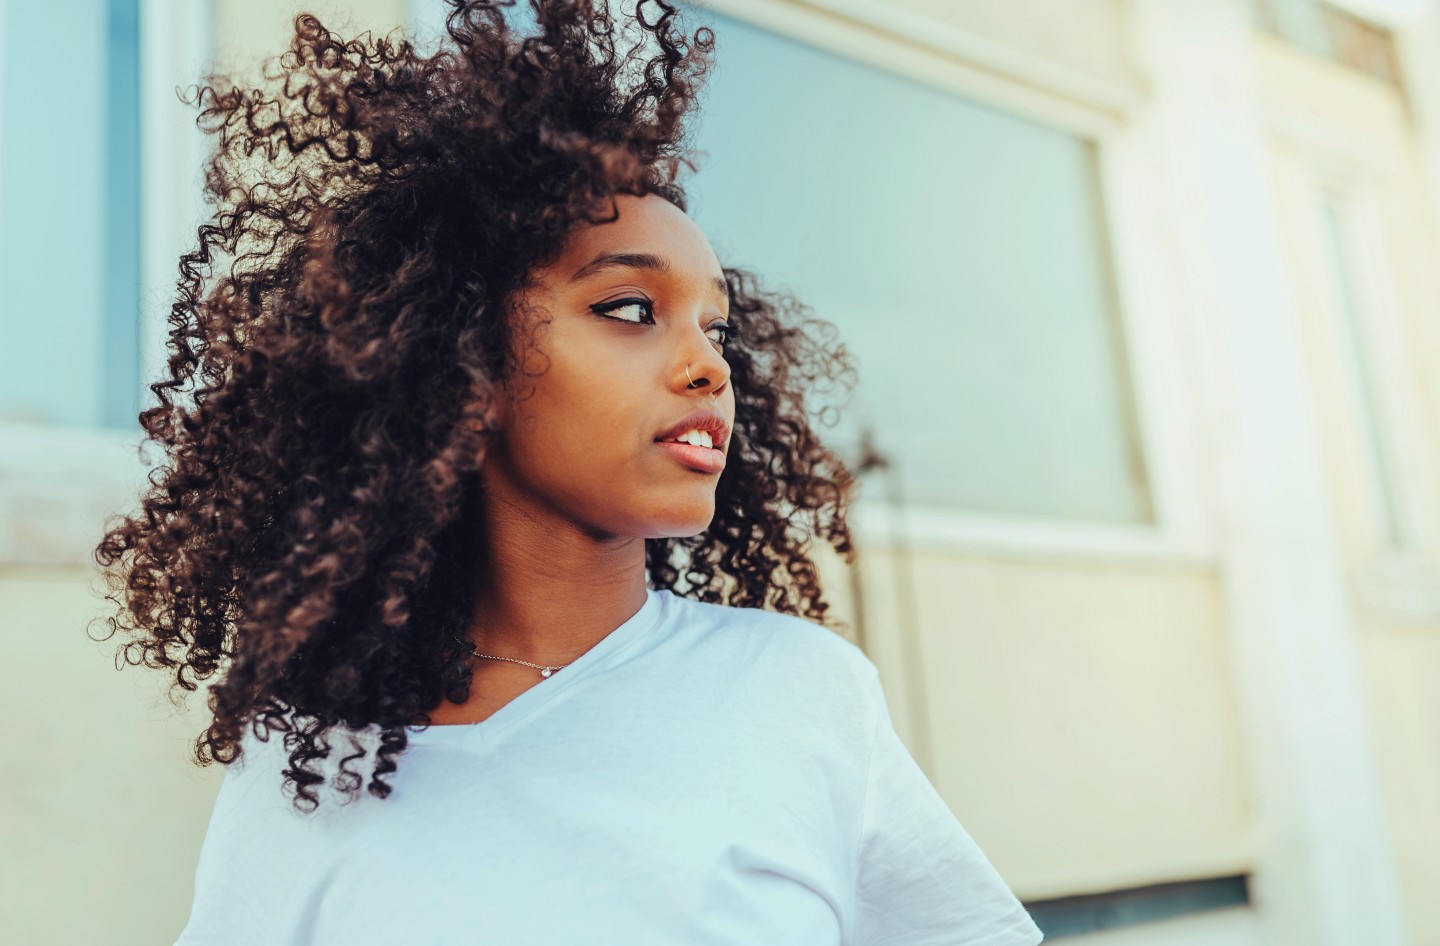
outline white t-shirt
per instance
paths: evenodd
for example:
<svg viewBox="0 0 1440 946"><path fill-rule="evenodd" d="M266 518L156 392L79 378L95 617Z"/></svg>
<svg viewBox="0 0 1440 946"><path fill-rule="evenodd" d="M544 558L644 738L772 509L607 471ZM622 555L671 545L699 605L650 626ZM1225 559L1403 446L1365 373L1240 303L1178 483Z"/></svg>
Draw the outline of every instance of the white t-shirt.
<svg viewBox="0 0 1440 946"><path fill-rule="evenodd" d="M815 622L767 611L702 603L652 590L639 611L564 669L532 686L480 723L411 730L386 800L363 793L347 806L331 788L314 814L297 812L281 788L285 754L280 733L263 743L246 734L246 755L226 772L198 862L192 915L176 946L266 946L402 944L512 946L841 946L1035 946L1043 934L924 776L894 731L874 665L859 648ZM330 770L349 744L334 737Z"/></svg>

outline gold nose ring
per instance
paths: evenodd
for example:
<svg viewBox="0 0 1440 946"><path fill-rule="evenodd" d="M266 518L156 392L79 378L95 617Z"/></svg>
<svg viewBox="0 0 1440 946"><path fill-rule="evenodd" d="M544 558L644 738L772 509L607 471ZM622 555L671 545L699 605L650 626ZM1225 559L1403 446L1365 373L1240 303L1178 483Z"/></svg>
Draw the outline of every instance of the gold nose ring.
<svg viewBox="0 0 1440 946"><path fill-rule="evenodd" d="M695 382L693 378L691 378L687 363L685 367L687 378L689 381L689 387L695 387ZM718 390L712 390L710 395L718 397Z"/></svg>

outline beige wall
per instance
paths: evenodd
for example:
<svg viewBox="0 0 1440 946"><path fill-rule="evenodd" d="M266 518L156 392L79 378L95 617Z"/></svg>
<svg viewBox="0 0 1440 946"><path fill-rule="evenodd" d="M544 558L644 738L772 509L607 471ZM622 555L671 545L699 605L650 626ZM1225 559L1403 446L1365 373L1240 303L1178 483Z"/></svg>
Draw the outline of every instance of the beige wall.
<svg viewBox="0 0 1440 946"><path fill-rule="evenodd" d="M1210 571L1186 567L1007 560L921 549L911 556L918 639L907 636L894 599L896 569L884 549L866 547L860 568L866 577L867 649L880 667L898 727L944 797L1020 896L1037 899L1244 872L1252 866L1251 826L1218 584ZM907 669L907 647L918 657L919 686Z"/></svg>
<svg viewBox="0 0 1440 946"><path fill-rule="evenodd" d="M1317 163L1332 162L1339 177L1356 176L1373 197L1377 211L1380 279L1390 283L1393 303L1382 310L1403 344L1387 384L1412 387L1402 407L1414 412L1402 435L1415 460L1409 478L1418 492L1432 491L1440 480L1440 374L1433 369L1440 351L1435 260L1440 259L1409 108L1397 91L1368 77L1328 67L1322 62L1263 38L1254 44L1261 90L1273 120L1271 145L1272 170L1314 403L1321 417L1326 471L1355 593L1356 619L1379 758L1386 808L1412 935L1418 944L1440 944L1440 918L1433 909L1433 895L1440 886L1440 693L1440 615L1399 609L1406 595L1364 591L1378 566L1373 513L1368 503L1369 473L1363 461L1371 448L1356 425L1343 367L1350 348L1334 331L1317 240L1306 181ZM1417 579L1418 592L1440 592L1433 574ZM1431 536L1440 532L1433 510L1421 510Z"/></svg>
<svg viewBox="0 0 1440 946"><path fill-rule="evenodd" d="M161 674L135 668L118 673L113 663L114 647L87 638L88 623L107 612L90 592L91 573L81 568L2 566L0 570L0 614L7 643L6 659L0 666L0 712L7 721L5 743L8 760L0 786L0 941L31 946L70 946L74 944L159 944L172 942L188 917L195 862L222 771L217 766L202 770L188 763L189 741L203 726L200 714L176 714L160 692ZM100 637L106 627L97 623L91 633Z"/></svg>

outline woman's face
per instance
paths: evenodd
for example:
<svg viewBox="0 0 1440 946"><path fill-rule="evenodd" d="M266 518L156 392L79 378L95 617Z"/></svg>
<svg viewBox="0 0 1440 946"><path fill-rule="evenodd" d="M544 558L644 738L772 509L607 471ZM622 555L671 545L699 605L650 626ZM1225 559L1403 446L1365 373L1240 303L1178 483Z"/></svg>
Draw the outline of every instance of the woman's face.
<svg viewBox="0 0 1440 946"><path fill-rule="evenodd" d="M714 516L715 488L729 448L735 403L723 347L729 314L721 267L704 234L686 214L662 197L619 195L617 220L574 230L555 263L532 272L532 285L512 308L526 352L523 371L509 381L499 444L486 460L484 475L506 477L506 490L572 522L598 537L669 537L693 535L704 530ZM694 427L707 432L711 446L668 443Z"/></svg>

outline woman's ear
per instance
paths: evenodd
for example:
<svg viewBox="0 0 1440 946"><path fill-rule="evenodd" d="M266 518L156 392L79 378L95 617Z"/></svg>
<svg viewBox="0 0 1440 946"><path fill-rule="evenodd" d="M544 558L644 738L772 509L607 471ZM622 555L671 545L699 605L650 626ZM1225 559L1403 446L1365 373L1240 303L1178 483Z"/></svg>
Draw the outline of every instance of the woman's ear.
<svg viewBox="0 0 1440 946"><path fill-rule="evenodd" d="M507 384L493 380L486 380L478 390L472 389L462 409L462 421L468 430L477 432L502 430L510 424L510 398Z"/></svg>
<svg viewBox="0 0 1440 946"><path fill-rule="evenodd" d="M479 410L477 417L474 410L467 412L471 415L464 421L471 431L497 431L505 429L509 423L509 401L501 395L504 389L497 389L496 395L488 399Z"/></svg>

